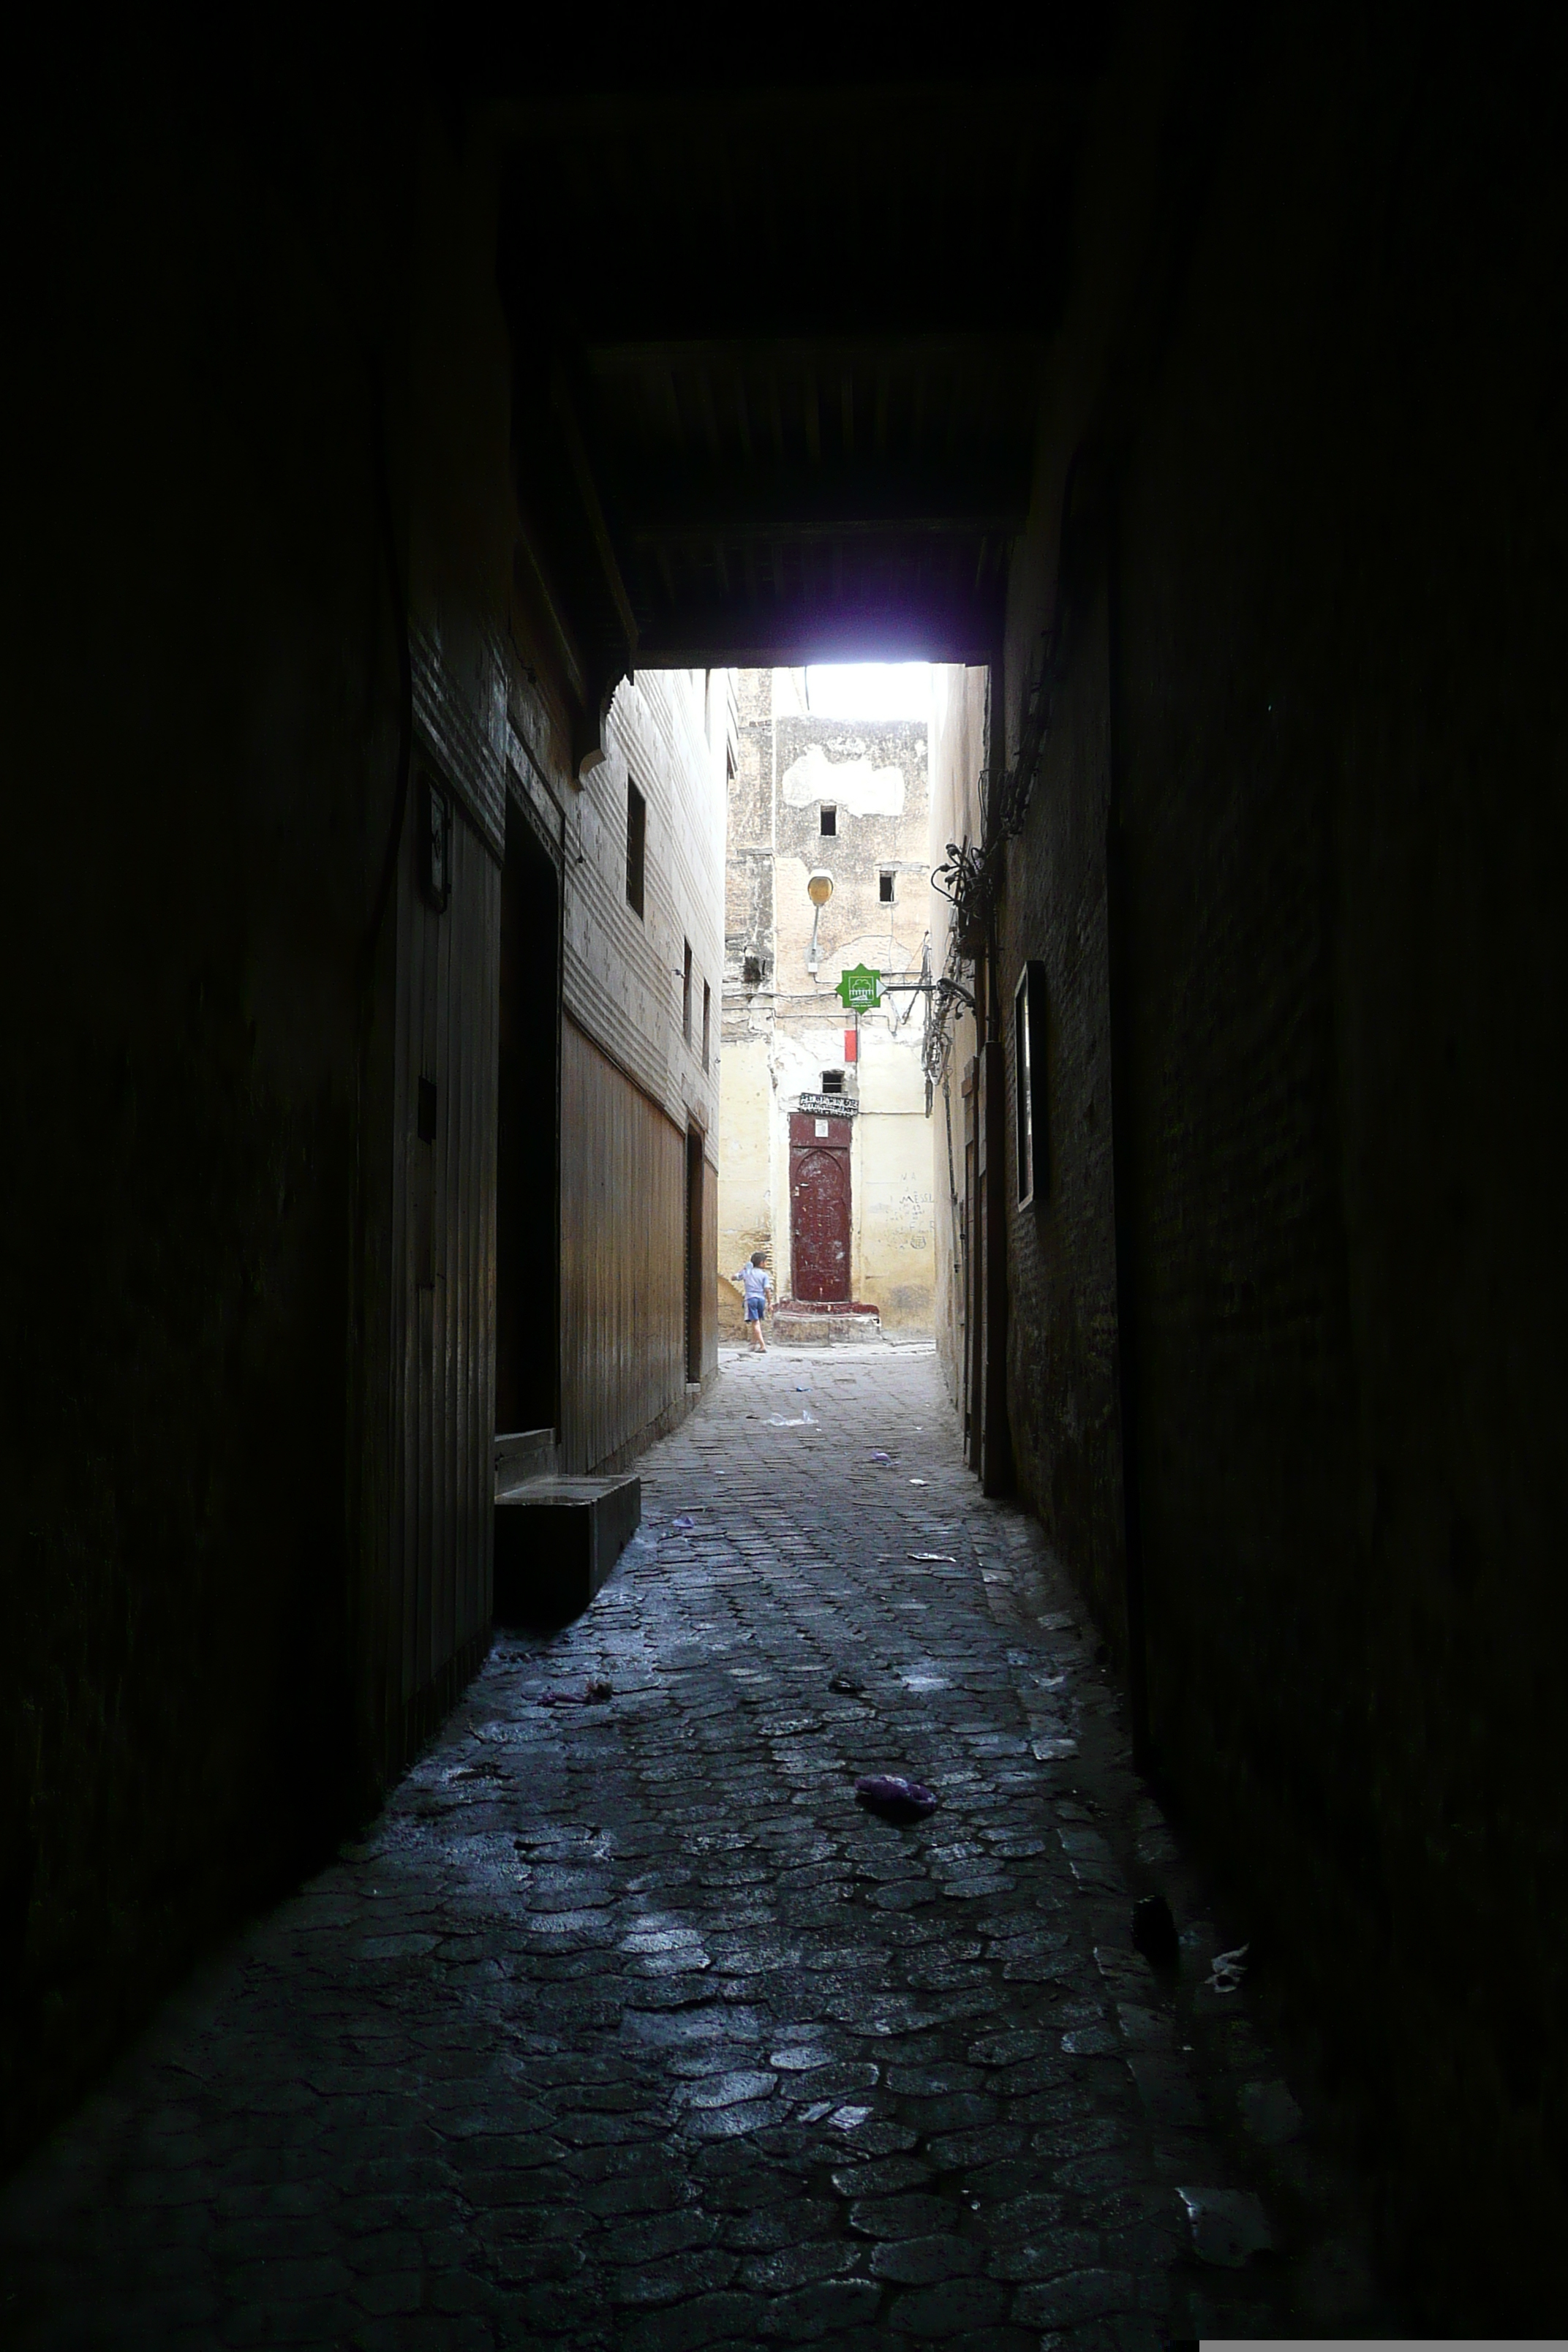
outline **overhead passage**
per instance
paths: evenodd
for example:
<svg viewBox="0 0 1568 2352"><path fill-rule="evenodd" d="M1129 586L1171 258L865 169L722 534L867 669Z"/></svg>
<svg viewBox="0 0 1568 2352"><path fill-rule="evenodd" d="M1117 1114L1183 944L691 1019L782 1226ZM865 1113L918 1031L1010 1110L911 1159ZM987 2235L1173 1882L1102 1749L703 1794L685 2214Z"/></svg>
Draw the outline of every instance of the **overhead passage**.
<svg viewBox="0 0 1568 2352"><path fill-rule="evenodd" d="M582 421L644 662L795 660L871 649L983 659L996 639L1009 547L1026 513L1037 358L1031 344L935 338L879 343L818 341L589 346L577 358Z"/></svg>
<svg viewBox="0 0 1568 2352"><path fill-rule="evenodd" d="M514 341L521 582L548 621L592 719L629 667L750 665L870 655L983 662L999 642L1010 551L1027 515L1042 362L1064 299L1069 183L1084 105L1085 79L1064 75L1008 85L602 94L517 111L503 219L501 280Z"/></svg>

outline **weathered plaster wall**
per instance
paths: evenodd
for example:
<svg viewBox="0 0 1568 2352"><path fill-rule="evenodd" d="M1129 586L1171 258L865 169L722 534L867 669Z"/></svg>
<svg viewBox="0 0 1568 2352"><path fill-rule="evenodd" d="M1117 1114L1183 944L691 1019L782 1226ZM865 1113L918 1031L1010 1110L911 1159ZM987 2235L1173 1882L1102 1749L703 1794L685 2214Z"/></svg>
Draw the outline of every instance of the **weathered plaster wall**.
<svg viewBox="0 0 1568 2352"><path fill-rule="evenodd" d="M724 1132L721 1203L721 1302L727 1329L742 1330L738 1294L728 1278L753 1246L769 1245L778 1296L792 1295L788 1115L800 1095L819 1091L825 1071L844 1071L847 1091L859 1102L851 1145L851 1284L854 1298L877 1306L888 1330L930 1331L932 1318L931 1146L921 1066L921 1006L905 996L858 1018L846 1014L835 992L843 970L863 963L885 972L918 972L929 916L928 804L924 724L829 722L806 712L803 673L783 670L739 673L740 758L731 787L726 929ZM836 888L818 925L819 970L808 966L813 918L805 880L817 866L831 872ZM837 808L837 833L826 838L819 829L824 801ZM858 1060L846 1060L846 1031L858 1028ZM880 900L879 876L894 875L894 901Z"/></svg>
<svg viewBox="0 0 1568 2352"><path fill-rule="evenodd" d="M566 795L568 842L564 987L567 1013L614 1055L683 1132L689 1122L712 1136L718 1109L719 1005L723 961L726 711L721 697L710 710L706 671L640 671L618 688L605 730L607 757ZM639 917L626 902L626 860L627 781L634 781L647 801L645 906ZM692 1036L687 1041L682 1027L683 949L689 941L693 950ZM705 982L714 993L708 1065L702 1059L701 998Z"/></svg>
<svg viewBox="0 0 1568 2352"><path fill-rule="evenodd" d="M918 1047L921 1011L917 999L908 1034L894 1034L889 1022L862 1015L858 1031L863 1108L852 1136L852 1193L857 1265L856 1295L877 1305L884 1330L930 1335L934 1309L932 1230L932 1128L925 1114L924 1080Z"/></svg>
<svg viewBox="0 0 1568 2352"><path fill-rule="evenodd" d="M962 1079L976 1051L977 1031L973 1014L958 1004L952 1008L945 1076L933 1105L933 1321L938 1359L954 1407L963 1415L964 1331L963 1260L964 1129ZM981 668L933 665L929 756L930 792L929 857L932 872L946 860L950 846L978 843L982 833L981 787L987 751L988 676ZM932 971L939 975L946 969L952 917L950 900L935 887L931 893Z"/></svg>
<svg viewBox="0 0 1568 2352"><path fill-rule="evenodd" d="M771 1097L775 968L775 740L773 723L773 672L742 669L734 676L736 728L734 760L727 792L721 1095L717 1282L721 1327L731 1338L743 1332L740 1291L731 1277L756 1247L770 1248L776 1296L782 1294L788 1244L787 1189L778 1192L773 1126L763 1108Z"/></svg>
<svg viewBox="0 0 1568 2352"><path fill-rule="evenodd" d="M744 1335L740 1293L731 1277L757 1247L772 1248L775 1229L770 1126L756 1116L755 1106L771 1096L768 1040L759 1036L733 1041L725 1047L721 1076L718 1265L719 1307L721 1331L730 1338ZM776 1287L781 1278L776 1254L770 1262Z"/></svg>
<svg viewBox="0 0 1568 2352"><path fill-rule="evenodd" d="M1028 662L1056 605L1064 483L1084 448L1069 509L1068 667L1026 833L1010 855L1000 917L1008 991L1025 952L1050 962L1053 1209L1011 1233L1020 1307L1008 1357L1014 1438L1024 1476L1126 1657L1115 1454L1116 1373L1125 1373L1156 1760L1227 1878L1281 1993L1312 2017L1388 2161L1387 2235L1437 2326L1528 2329L1558 2322L1568 2112L1561 1714L1563 1371L1553 1071L1567 1011L1557 881L1566 845L1561 551L1567 518L1559 379L1568 229L1552 110L1563 60L1511 38L1452 51L1282 13L1215 79L1154 43L1102 121L1082 201L1081 285L1047 394L1036 522L1010 608L1007 687L1013 742ZM1202 121L1202 147L1139 133L1150 108Z"/></svg>
<svg viewBox="0 0 1568 2352"><path fill-rule="evenodd" d="M926 726L920 721L856 722L825 720L783 708L777 713L775 755L779 800L775 816L776 911L780 982L796 998L823 995L827 1014L837 1009L833 992L844 968L862 962L887 971L917 971L930 919ZM836 888L818 926L820 967L814 982L805 963L814 912L805 892L806 876L818 866L833 874ZM837 833L828 839L820 834L820 808L826 800L837 806ZM895 897L890 906L879 900L879 876L886 870L893 874Z"/></svg>

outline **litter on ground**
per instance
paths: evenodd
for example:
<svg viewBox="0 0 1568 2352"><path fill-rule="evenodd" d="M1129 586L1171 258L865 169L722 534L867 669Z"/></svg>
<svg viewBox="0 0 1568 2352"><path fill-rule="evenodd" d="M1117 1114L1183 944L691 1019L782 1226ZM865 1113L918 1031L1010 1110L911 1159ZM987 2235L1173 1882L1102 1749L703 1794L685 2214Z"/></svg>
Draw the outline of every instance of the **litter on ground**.
<svg viewBox="0 0 1568 2352"><path fill-rule="evenodd" d="M935 1810L938 1802L935 1793L925 1785L901 1776L879 1774L860 1777L855 1783L855 1796L863 1806L892 1822L908 1822L923 1818Z"/></svg>
<svg viewBox="0 0 1568 2352"><path fill-rule="evenodd" d="M582 1692L551 1689L540 1695L539 1704L552 1706L605 1703L613 1695L613 1686L608 1681L595 1679L588 1681Z"/></svg>

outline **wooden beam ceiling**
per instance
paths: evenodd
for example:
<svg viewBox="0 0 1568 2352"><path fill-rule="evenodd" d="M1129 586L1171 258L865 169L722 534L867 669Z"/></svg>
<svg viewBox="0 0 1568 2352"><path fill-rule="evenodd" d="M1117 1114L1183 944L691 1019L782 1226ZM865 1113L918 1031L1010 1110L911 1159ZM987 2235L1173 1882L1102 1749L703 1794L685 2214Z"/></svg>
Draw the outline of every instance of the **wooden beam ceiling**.
<svg viewBox="0 0 1568 2352"><path fill-rule="evenodd" d="M519 383L515 438L520 488L573 613L575 635L599 688L633 665L795 660L847 649L987 659L999 638L1011 546L1027 513L1042 361L1064 299L1070 175L1087 96L1082 77L932 88L574 93L516 112L500 263Z"/></svg>

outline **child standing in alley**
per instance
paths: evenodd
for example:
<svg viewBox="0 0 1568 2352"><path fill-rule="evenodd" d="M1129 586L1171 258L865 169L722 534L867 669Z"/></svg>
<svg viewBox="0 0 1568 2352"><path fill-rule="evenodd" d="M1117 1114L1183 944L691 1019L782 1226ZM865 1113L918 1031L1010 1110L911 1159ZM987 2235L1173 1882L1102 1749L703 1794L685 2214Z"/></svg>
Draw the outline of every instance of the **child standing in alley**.
<svg viewBox="0 0 1568 2352"><path fill-rule="evenodd" d="M766 1351L766 1343L763 1337L763 1324L772 1276L765 1268L766 1250L758 1248L734 1278L742 1290L746 1325L754 1350Z"/></svg>

